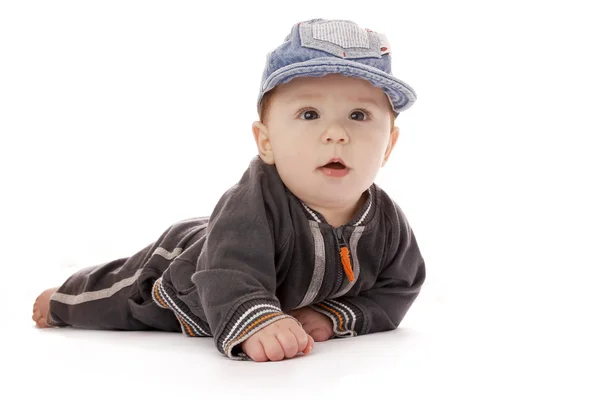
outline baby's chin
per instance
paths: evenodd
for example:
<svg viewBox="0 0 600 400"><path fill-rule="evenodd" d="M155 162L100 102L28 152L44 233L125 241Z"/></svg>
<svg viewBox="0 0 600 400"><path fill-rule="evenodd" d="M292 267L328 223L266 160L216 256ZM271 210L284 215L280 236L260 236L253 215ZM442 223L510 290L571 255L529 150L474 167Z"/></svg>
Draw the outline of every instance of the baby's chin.
<svg viewBox="0 0 600 400"><path fill-rule="evenodd" d="M283 182L294 195L304 201L304 202L326 207L339 206L347 206L352 203L359 200L366 189L361 189L362 185L357 180L352 170L347 176L339 178L333 178L325 176L322 172L315 169L313 174L291 170L279 170L280 176Z"/></svg>
<svg viewBox="0 0 600 400"><path fill-rule="evenodd" d="M305 188L296 191L291 190L295 195L306 203L313 207L332 208L344 208L356 205L360 201L363 191L357 190L350 190L339 188L311 188L312 190Z"/></svg>

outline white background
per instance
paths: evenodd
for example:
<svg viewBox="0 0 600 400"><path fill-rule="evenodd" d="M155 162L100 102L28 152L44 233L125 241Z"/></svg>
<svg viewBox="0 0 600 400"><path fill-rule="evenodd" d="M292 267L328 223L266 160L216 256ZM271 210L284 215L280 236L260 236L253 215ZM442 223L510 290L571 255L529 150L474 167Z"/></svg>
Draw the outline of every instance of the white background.
<svg viewBox="0 0 600 400"><path fill-rule="evenodd" d="M281 383L292 370L294 385L337 393L395 393L412 397L439 395L517 398L544 395L598 398L598 338L599 199L599 28L592 1L308 1L296 2L104 1L0 2L0 201L3 289L0 299L4 351L17 366L8 377L13 387L46 392L50 384L57 396L108 378L86 374L64 359L89 360L90 348L112 348L112 342L100 333L59 333L44 334L32 328L31 305L39 290L58 284L77 268L128 255L152 241L176 220L208 214L223 192L237 181L256 152L250 125L257 118L255 102L267 52L279 45L296 22L313 18L349 19L386 35L391 43L394 74L417 91L418 101L397 119L401 134L396 150L375 181L397 200L409 218L427 263L428 279L421 295L403 322L404 331L352 341L354 347L333 342L319 346L322 352L282 370L220 360L206 340L199 346L212 356L198 368L214 374L206 385L228 385L231 374L246 374L245 388L260 388L265 378L258 368ZM163 357L173 356L171 368L187 369L184 358L197 346L184 341L186 352L174 353L169 344L180 337L140 339L160 342ZM64 363L38 387L28 383L43 359L55 364L57 356ZM149 357L121 343L115 366ZM149 375L147 393L170 387ZM333 375L330 381L309 374L314 370ZM363 365L362 369L345 370L350 365Z"/></svg>

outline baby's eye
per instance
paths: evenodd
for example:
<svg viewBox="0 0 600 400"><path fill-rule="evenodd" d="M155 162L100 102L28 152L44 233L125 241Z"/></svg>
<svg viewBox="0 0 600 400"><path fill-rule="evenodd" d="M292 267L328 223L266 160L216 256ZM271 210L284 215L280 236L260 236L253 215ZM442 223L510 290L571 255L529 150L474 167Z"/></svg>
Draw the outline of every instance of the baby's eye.
<svg viewBox="0 0 600 400"><path fill-rule="evenodd" d="M300 118L302 119L311 120L316 119L318 118L318 114L316 111L312 110L305 110L300 113Z"/></svg>
<svg viewBox="0 0 600 400"><path fill-rule="evenodd" d="M365 112L357 110L358 111L353 111L350 115L350 117L352 120L363 121L367 119L367 115Z"/></svg>

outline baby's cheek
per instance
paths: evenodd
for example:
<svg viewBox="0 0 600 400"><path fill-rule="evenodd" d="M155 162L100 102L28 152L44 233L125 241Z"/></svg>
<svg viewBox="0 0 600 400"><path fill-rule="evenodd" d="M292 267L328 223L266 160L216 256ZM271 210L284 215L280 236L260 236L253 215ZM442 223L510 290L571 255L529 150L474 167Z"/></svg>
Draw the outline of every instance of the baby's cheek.
<svg viewBox="0 0 600 400"><path fill-rule="evenodd" d="M282 165L277 165L278 174L283 182L288 188L293 189L302 188L302 181L301 177L297 173L297 167L296 169L290 164L290 160L288 160Z"/></svg>
<svg viewBox="0 0 600 400"><path fill-rule="evenodd" d="M294 173L303 162L303 159L298 151L290 151L286 148L282 149L278 149L281 151L274 150L274 156L278 171L280 175L289 175Z"/></svg>
<svg viewBox="0 0 600 400"><path fill-rule="evenodd" d="M278 173L284 184L297 196L302 199L311 193L309 191L313 184L311 181L311 176L302 165L302 161L300 160L296 162L293 158L291 158L284 161L282 165L277 166Z"/></svg>

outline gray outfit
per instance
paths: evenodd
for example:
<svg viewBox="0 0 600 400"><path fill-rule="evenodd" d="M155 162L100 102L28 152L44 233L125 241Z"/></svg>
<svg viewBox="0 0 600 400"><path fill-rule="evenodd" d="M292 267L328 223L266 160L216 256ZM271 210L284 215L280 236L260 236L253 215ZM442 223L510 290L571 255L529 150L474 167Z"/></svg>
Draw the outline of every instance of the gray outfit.
<svg viewBox="0 0 600 400"><path fill-rule="evenodd" d="M54 325L96 329L180 331L189 336L213 337L218 351L233 359L249 359L241 350L240 343L258 330L282 318L292 318L285 313L307 305L332 319L335 337L346 337L396 329L416 298L425 279L425 264L412 231L401 208L375 183L368 189L366 202L349 223L336 229L329 225L317 211L311 209L289 191L280 179L275 166L267 165L256 155L238 183L224 193L210 216L185 220L172 225L154 242L132 256L82 270L67 279L51 299L49 322ZM345 250L350 270L343 268Z"/></svg>

